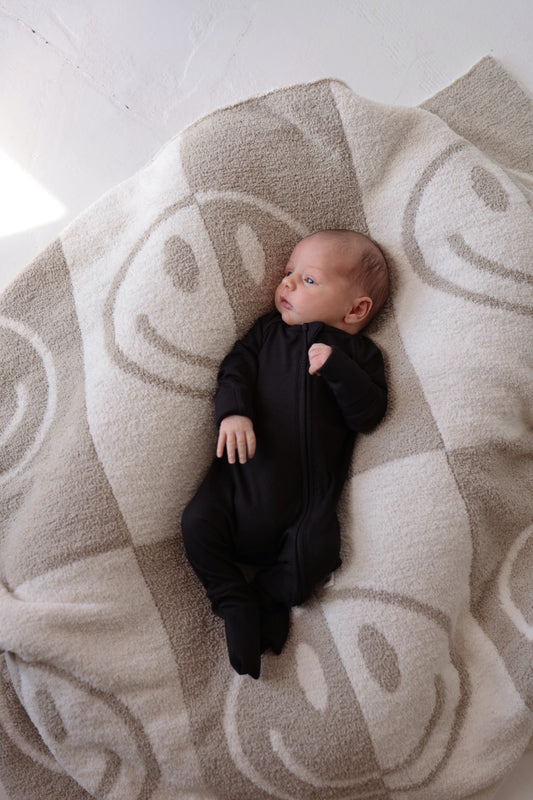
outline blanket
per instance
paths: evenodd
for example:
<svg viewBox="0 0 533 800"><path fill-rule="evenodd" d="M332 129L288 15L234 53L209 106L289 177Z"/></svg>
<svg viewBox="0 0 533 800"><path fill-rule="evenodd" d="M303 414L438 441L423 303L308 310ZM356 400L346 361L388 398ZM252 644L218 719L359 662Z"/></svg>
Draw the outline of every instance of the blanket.
<svg viewBox="0 0 533 800"><path fill-rule="evenodd" d="M487 799L527 746L533 730L532 478L533 101L501 65L490 57L421 107L407 108L372 103L333 78L282 89L214 112L174 137L147 165L84 211L7 289L0 300L0 779L10 800L142 800L442 800ZM258 315L272 308L272 294L290 251L303 235L322 228L353 228L378 240L391 264L392 297L367 332L384 352L390 390L389 412L377 429L358 438L340 509L343 565L330 582L292 612L290 637L282 655L264 654L260 681L236 674L228 663L222 621L213 616L202 588L185 559L179 528L181 513L205 473L214 453L213 395L219 361Z"/></svg>

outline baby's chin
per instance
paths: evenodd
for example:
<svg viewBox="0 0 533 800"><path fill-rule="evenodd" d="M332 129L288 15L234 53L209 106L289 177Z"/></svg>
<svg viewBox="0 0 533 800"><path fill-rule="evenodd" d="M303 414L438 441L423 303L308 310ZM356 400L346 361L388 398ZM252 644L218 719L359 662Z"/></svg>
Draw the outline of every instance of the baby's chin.
<svg viewBox="0 0 533 800"><path fill-rule="evenodd" d="M293 311L282 307L278 307L278 310L284 323L290 326L303 324L295 315Z"/></svg>
<svg viewBox="0 0 533 800"><path fill-rule="evenodd" d="M287 309L281 302L278 298L275 298L275 306L282 319L286 324L291 325L298 324L294 318L294 313L292 309Z"/></svg>

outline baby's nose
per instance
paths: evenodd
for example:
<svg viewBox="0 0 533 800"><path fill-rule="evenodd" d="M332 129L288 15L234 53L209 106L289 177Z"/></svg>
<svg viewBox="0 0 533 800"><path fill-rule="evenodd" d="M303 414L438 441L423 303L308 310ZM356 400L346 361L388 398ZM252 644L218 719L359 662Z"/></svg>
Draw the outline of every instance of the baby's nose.
<svg viewBox="0 0 533 800"><path fill-rule="evenodd" d="M282 284L283 282L284 287L288 288L292 288L293 284L293 282L290 275L286 275L283 279Z"/></svg>

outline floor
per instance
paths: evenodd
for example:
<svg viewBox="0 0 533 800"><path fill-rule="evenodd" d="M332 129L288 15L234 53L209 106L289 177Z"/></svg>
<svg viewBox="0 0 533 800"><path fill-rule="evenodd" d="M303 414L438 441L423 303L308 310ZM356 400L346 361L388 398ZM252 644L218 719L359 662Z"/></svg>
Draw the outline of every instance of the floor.
<svg viewBox="0 0 533 800"><path fill-rule="evenodd" d="M130 175L153 156L164 142L191 122L218 107L284 85L326 77L342 78L358 94L389 104L415 105L451 83L485 55L494 55L533 94L533 2L525 0L341 0L111 0L0 0L0 292L66 224L110 187ZM498 796L498 800L533 800L533 756L530 752Z"/></svg>

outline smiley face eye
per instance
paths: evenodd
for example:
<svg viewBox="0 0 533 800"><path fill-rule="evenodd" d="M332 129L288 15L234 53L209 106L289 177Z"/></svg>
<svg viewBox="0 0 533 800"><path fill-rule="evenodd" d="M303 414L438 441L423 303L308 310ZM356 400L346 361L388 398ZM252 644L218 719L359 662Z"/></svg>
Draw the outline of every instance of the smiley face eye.
<svg viewBox="0 0 533 800"><path fill-rule="evenodd" d="M392 694L399 688L401 677L398 657L394 648L387 640L383 633L372 625L365 624L360 627L358 638L358 646L366 666L370 674L382 689L388 693Z"/></svg>
<svg viewBox="0 0 533 800"><path fill-rule="evenodd" d="M493 211L502 212L507 212L510 203L510 199L507 192L501 184L497 177L482 166L474 166L471 172L471 180L474 191L487 207Z"/></svg>

